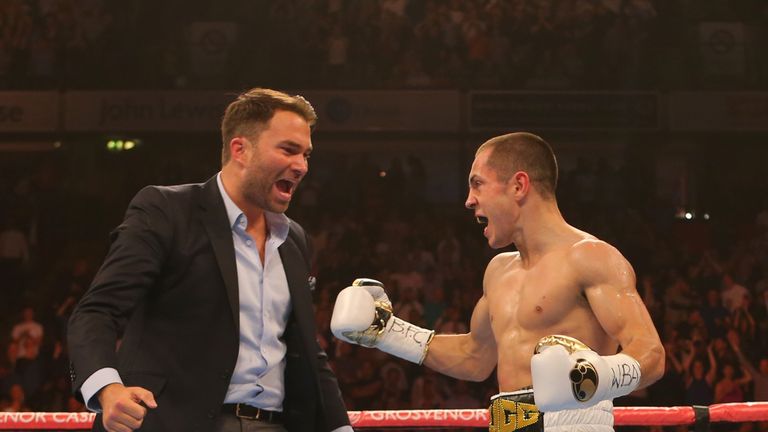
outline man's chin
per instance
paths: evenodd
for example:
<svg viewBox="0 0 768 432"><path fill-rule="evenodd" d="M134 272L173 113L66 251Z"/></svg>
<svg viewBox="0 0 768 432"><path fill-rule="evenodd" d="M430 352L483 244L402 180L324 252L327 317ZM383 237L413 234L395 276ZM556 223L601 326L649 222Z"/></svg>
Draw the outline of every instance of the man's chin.
<svg viewBox="0 0 768 432"><path fill-rule="evenodd" d="M289 207L290 201L284 202L280 201L282 202L274 202L270 203L270 208L267 210L274 213L285 213Z"/></svg>
<svg viewBox="0 0 768 432"><path fill-rule="evenodd" d="M495 250L504 248L510 245L512 243L506 243L498 241L494 239L488 239L488 244L490 248Z"/></svg>

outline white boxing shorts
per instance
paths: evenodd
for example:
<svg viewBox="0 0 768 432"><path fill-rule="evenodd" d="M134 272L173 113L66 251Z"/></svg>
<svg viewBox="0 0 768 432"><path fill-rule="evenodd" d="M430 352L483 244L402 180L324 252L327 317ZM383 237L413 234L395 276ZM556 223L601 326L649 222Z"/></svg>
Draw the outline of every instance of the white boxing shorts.
<svg viewBox="0 0 768 432"><path fill-rule="evenodd" d="M548 412L544 414L544 432L613 432L614 417L613 414L613 403L609 400L605 400L592 407L584 409L568 410L553 412Z"/></svg>

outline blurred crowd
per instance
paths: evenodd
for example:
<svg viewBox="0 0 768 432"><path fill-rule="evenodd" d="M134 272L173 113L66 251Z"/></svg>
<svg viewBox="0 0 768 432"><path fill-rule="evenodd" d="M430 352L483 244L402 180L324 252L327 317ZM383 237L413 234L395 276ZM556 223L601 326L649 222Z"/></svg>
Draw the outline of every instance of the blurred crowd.
<svg viewBox="0 0 768 432"><path fill-rule="evenodd" d="M493 376L481 384L457 381L379 352L342 343L330 335L329 322L336 294L357 277L374 277L384 282L397 314L408 321L446 333L466 333L471 310L479 298L484 267L496 251L488 249L480 227L460 203L442 204L433 202L422 186L426 171L414 160L409 169L398 172L399 162L385 168L389 175L381 177L381 167L367 166L352 158L332 171L356 178L355 185L335 175L318 184L318 178L309 178L288 213L310 231L317 257L313 268L318 280L315 296L318 337L338 375L347 404L350 410L384 409L483 408L498 388ZM619 168L591 168L580 164L562 174L558 197L566 220L616 245L636 267L638 288L666 345L667 372L659 383L616 401L622 405L701 405L768 399L768 206L742 200L751 211L735 211L735 219L715 212L710 220L674 219L674 212L643 183ZM54 208L56 193L45 190L66 181L46 183L46 169L20 172L15 177L4 177L2 195L4 221L0 235L0 267L3 299L0 303L0 409L8 411L64 411L84 409L70 394L65 340L66 320L96 271L106 247L106 232L85 234L99 226L83 209L94 210L115 191L104 191L78 210L86 221L85 227L64 226L61 220L43 218L41 210ZM746 423L743 430L758 426Z"/></svg>
<svg viewBox="0 0 768 432"><path fill-rule="evenodd" d="M195 1L7 0L0 2L0 89L179 88L238 88L264 81L283 88L486 88L519 89L684 89L697 88L762 89L768 87L768 56L763 48L768 40L768 6L762 0L545 0L292 0L276 2L265 0Z"/></svg>

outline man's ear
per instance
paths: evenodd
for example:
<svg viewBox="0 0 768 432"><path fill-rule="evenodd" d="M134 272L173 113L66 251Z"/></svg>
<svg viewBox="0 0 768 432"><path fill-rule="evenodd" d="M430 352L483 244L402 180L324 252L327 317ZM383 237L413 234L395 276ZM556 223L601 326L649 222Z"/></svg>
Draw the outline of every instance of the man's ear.
<svg viewBox="0 0 768 432"><path fill-rule="evenodd" d="M528 195L531 185L530 179L527 173L523 171L518 171L510 178L508 186L516 198L521 199Z"/></svg>
<svg viewBox="0 0 768 432"><path fill-rule="evenodd" d="M230 154L231 156L231 160L239 162L243 162L245 157L246 149L247 151L248 142L245 138L241 137L234 137L229 143Z"/></svg>

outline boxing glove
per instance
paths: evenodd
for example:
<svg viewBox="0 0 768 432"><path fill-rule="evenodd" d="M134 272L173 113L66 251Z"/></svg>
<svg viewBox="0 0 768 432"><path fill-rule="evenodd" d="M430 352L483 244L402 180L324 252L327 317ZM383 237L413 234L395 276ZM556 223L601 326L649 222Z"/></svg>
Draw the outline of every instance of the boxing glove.
<svg viewBox="0 0 768 432"><path fill-rule="evenodd" d="M588 408L602 401L611 399L631 393L639 385L641 374L639 363L633 358L625 354L619 354L608 356L601 356L576 339L560 335L553 335L542 338L538 344L531 360L531 370L535 404L543 412Z"/></svg>
<svg viewBox="0 0 768 432"><path fill-rule="evenodd" d="M421 328L396 317L392 314L392 305L384 290L382 283L373 279L362 278L354 281L352 285L342 290L337 297L331 319L331 329L334 336L344 341L368 347L374 347L390 354L418 364L422 363L426 355L429 343L434 335L434 331Z"/></svg>

